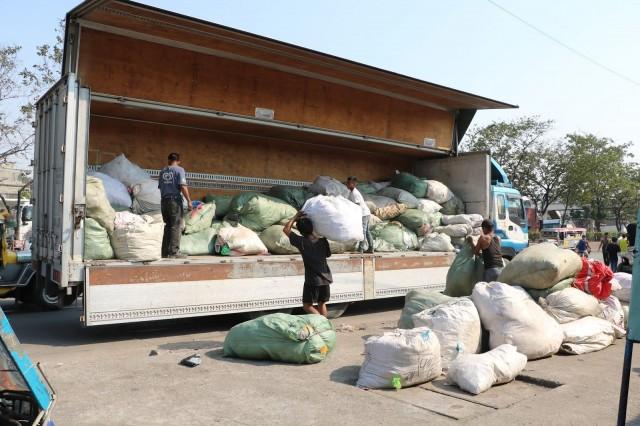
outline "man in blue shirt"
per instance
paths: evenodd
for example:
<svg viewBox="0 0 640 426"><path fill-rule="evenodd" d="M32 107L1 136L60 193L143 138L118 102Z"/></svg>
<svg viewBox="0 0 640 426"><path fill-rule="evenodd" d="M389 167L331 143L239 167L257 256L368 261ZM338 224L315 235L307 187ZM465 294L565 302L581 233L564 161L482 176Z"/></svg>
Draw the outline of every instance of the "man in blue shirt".
<svg viewBox="0 0 640 426"><path fill-rule="evenodd" d="M180 241L182 231L183 215L183 206L182 195L186 199L189 211L192 206L187 184L185 171L180 165L180 157L178 153L171 153L168 157L168 166L160 171L158 187L161 193L161 213L165 224L162 245L162 258L185 258L186 256L179 253Z"/></svg>

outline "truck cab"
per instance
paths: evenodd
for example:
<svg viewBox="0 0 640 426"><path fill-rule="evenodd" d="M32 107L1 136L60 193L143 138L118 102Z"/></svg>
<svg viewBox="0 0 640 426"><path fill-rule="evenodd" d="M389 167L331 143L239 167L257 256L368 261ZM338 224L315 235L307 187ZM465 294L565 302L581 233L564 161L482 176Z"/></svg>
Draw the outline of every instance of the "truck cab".
<svg viewBox="0 0 640 426"><path fill-rule="evenodd" d="M501 240L502 253L505 258L511 259L518 253L528 246L528 225L521 194L518 190L513 187L507 175L500 165L492 157L491 162L491 218L494 222L495 228L495 233Z"/></svg>

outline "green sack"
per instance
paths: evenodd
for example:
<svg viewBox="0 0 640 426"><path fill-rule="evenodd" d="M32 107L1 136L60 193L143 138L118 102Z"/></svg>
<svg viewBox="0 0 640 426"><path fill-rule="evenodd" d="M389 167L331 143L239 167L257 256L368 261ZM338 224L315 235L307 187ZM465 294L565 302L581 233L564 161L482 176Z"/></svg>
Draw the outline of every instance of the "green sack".
<svg viewBox="0 0 640 426"><path fill-rule="evenodd" d="M372 184L359 184L358 183L357 188L363 195L366 194L375 194L378 190L376 186Z"/></svg>
<svg viewBox="0 0 640 426"><path fill-rule="evenodd" d="M289 219L296 215L297 211L296 209L283 201L267 195L253 192L245 192L234 197L227 215L226 220L239 223L256 232L261 232L270 226L278 223L285 219Z"/></svg>
<svg viewBox="0 0 640 426"><path fill-rule="evenodd" d="M553 286L548 289L543 290L529 289L525 289L533 299L537 302L539 298L546 298L549 294L568 288L572 286L575 278L568 278L559 282Z"/></svg>
<svg viewBox="0 0 640 426"><path fill-rule="evenodd" d="M464 203L461 199L455 196L443 204L440 213L444 215L456 215L465 213L465 207Z"/></svg>
<svg viewBox="0 0 640 426"><path fill-rule="evenodd" d="M184 234L190 234L199 232L209 228L215 216L216 206L214 203L204 203L199 205L190 211L185 212L184 217L184 223L185 225Z"/></svg>
<svg viewBox="0 0 640 426"><path fill-rule="evenodd" d="M395 200L399 203L404 204L409 208L417 208L419 205L419 201L414 195L409 192L402 189L388 186L379 191L377 194L386 197L391 198Z"/></svg>
<svg viewBox="0 0 640 426"><path fill-rule="evenodd" d="M418 246L418 239L416 234L406 228L400 222L382 222L371 227L371 233L374 238L377 239L383 240L391 244L396 250L400 251L415 250Z"/></svg>
<svg viewBox="0 0 640 426"><path fill-rule="evenodd" d="M405 303L401 313L400 319L398 322L398 328L405 329L415 329L412 317L413 315L438 305L446 303L454 299L434 290L420 289L416 289L408 292L405 297Z"/></svg>
<svg viewBox="0 0 640 426"><path fill-rule="evenodd" d="M182 236L180 242L180 252L186 255L205 255L214 253L214 245L217 232L211 228L207 228L198 232L185 235Z"/></svg>
<svg viewBox="0 0 640 426"><path fill-rule="evenodd" d="M288 254L298 254L299 250L290 244L289 239L290 238L283 233L284 226L276 224L269 227L259 235L261 240L268 249L270 253L283 255Z"/></svg>
<svg viewBox="0 0 640 426"><path fill-rule="evenodd" d="M402 189L412 194L418 198L423 198L426 196L428 188L428 184L426 181L419 178L409 173L403 172L395 175L391 181L390 186Z"/></svg>
<svg viewBox="0 0 640 426"><path fill-rule="evenodd" d="M396 220L401 223L419 236L423 236L431 232L432 228L431 222L433 221L433 214L429 214L417 209L408 209L394 220Z"/></svg>
<svg viewBox="0 0 640 426"><path fill-rule="evenodd" d="M478 270L482 263L482 258L478 256L477 262L473 252L473 247L467 242L456 256L447 274L446 281L446 286L444 294L454 297L470 296L480 274Z"/></svg>
<svg viewBox="0 0 640 426"><path fill-rule="evenodd" d="M114 254L107 231L93 218L86 218L85 223L84 258L88 260L104 260L114 258Z"/></svg>
<svg viewBox="0 0 640 426"><path fill-rule="evenodd" d="M272 186L267 193L267 195L274 197L283 201L292 206L298 210L300 210L308 198L311 198L312 194L307 191L301 187L277 186Z"/></svg>
<svg viewBox="0 0 640 426"><path fill-rule="evenodd" d="M114 228L115 212L108 200L103 183L99 178L92 176L88 176L86 180L86 216L94 219L111 234Z"/></svg>
<svg viewBox="0 0 640 426"><path fill-rule="evenodd" d="M237 325L228 332L224 342L223 351L225 356L248 359L281 361L301 364L317 363L323 361L334 348L336 340L336 334L331 321L320 315L303 315L297 316L280 313L266 315Z"/></svg>
<svg viewBox="0 0 640 426"><path fill-rule="evenodd" d="M226 223L220 220L214 219L211 224L210 227L210 228L214 230L216 235L218 234L221 227L226 226L231 226L228 224L224 224Z"/></svg>
<svg viewBox="0 0 640 426"><path fill-rule="evenodd" d="M227 195L219 195L207 194L204 198L205 203L215 203L215 217L219 219L223 219L227 214L229 210L233 196Z"/></svg>
<svg viewBox="0 0 640 426"><path fill-rule="evenodd" d="M398 252L399 250L395 248L396 247L392 244L384 240L380 239L374 239L374 251L382 253L387 252Z"/></svg>

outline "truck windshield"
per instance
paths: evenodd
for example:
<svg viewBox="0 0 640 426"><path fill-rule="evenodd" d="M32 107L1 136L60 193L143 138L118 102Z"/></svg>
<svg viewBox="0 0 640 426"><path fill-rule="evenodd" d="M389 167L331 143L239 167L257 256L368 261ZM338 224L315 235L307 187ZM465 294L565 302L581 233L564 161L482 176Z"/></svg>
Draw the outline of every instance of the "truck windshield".
<svg viewBox="0 0 640 426"><path fill-rule="evenodd" d="M517 196L507 196L508 203L508 207L509 217L511 221L520 226L525 222L524 208L523 207L521 197Z"/></svg>

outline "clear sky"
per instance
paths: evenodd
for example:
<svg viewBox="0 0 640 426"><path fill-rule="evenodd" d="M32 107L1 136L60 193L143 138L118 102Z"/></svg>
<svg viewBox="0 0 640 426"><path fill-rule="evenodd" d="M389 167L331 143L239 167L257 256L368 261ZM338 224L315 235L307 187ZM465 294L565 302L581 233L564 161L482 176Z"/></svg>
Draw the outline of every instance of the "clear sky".
<svg viewBox="0 0 640 426"><path fill-rule="evenodd" d="M622 142L635 140L634 153L640 158L640 123L638 103L640 92L640 1L552 0L494 0L499 4L567 45L636 82L630 82L598 67L538 33L486 0L349 0L325 0L321 1L281 0L262 1L252 0L147 0L148 4L266 36L510 103L520 105L520 110L479 111L473 123L480 124L532 114L555 120L554 136L561 136L568 132L590 132ZM0 0L0 44L16 43L25 46L21 59L25 65L35 60L35 45L54 40L55 22L79 2L66 0Z"/></svg>

